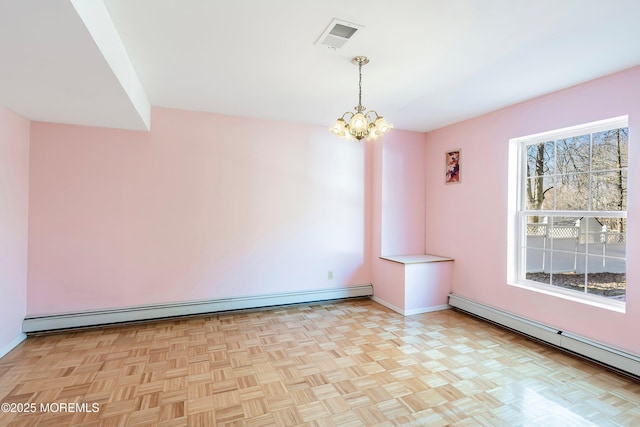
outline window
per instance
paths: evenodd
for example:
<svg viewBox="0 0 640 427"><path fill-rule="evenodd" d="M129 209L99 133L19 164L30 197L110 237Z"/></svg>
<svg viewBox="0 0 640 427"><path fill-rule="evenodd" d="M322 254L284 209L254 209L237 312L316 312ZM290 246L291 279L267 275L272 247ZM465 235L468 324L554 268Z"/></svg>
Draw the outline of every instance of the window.
<svg viewBox="0 0 640 427"><path fill-rule="evenodd" d="M516 221L515 228L515 284L544 292L614 308L623 308L626 295L626 255L628 140L628 121L627 116L511 140L517 151Z"/></svg>

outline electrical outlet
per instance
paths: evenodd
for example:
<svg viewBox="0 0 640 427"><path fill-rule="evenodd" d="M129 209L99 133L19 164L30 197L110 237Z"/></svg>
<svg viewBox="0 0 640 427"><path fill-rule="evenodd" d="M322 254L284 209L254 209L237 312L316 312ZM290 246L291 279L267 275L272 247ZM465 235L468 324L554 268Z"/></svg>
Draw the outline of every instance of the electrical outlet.
<svg viewBox="0 0 640 427"><path fill-rule="evenodd" d="M333 280L333 271L328 271L328 275L327 276L328 280Z"/></svg>

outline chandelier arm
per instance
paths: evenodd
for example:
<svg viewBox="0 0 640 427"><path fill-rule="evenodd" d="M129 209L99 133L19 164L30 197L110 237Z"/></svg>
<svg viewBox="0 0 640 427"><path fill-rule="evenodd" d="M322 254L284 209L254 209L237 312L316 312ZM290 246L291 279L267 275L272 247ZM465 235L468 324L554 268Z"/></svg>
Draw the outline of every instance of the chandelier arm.
<svg viewBox="0 0 640 427"><path fill-rule="evenodd" d="M370 110L366 113L365 118L366 116L369 120L374 121L380 117L378 113L374 110ZM369 117L370 114L374 114L376 116L372 117Z"/></svg>
<svg viewBox="0 0 640 427"><path fill-rule="evenodd" d="M345 120L348 124L348 122L354 115L354 113L352 112L346 112L342 115L341 119ZM349 118L347 119L344 118L348 116L349 114Z"/></svg>

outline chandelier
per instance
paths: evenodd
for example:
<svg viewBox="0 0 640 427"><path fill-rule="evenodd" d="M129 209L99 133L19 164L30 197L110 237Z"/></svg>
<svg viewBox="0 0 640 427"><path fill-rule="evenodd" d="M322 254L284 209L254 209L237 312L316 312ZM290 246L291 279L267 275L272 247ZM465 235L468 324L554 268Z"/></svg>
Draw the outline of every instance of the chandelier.
<svg viewBox="0 0 640 427"><path fill-rule="evenodd" d="M387 122L382 116L379 116L377 112L373 110L366 111L366 109L362 104L361 100L362 96L362 66L369 63L369 59L364 56L357 56L352 59L353 63L359 67L359 93L358 104L355 108L356 112L347 112L337 119L333 127L329 128L329 131L344 139L350 140L353 138L360 140L364 139L369 140L374 140L380 137L389 131L393 126Z"/></svg>

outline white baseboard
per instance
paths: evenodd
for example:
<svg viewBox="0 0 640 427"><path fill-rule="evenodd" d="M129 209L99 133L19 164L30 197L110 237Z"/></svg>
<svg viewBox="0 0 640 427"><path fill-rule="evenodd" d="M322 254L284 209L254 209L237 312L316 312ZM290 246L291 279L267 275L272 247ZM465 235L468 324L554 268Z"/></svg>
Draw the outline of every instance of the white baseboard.
<svg viewBox="0 0 640 427"><path fill-rule="evenodd" d="M201 314L284 305L360 297L371 297L374 289L370 285L351 286L340 288L270 294L242 297L205 300L177 303L136 306L115 309L97 310L41 316L28 317L23 320L23 332L29 333L94 326L180 316Z"/></svg>
<svg viewBox="0 0 640 427"><path fill-rule="evenodd" d="M526 335L540 340L597 362L638 377L640 373L640 356L567 332L556 329L472 300L455 294L449 294L449 304L454 307Z"/></svg>
<svg viewBox="0 0 640 427"><path fill-rule="evenodd" d="M379 298L375 296L372 296L371 299L376 302L400 314L404 315L404 310L401 309Z"/></svg>
<svg viewBox="0 0 640 427"><path fill-rule="evenodd" d="M0 349L0 358L1 358L11 351L11 350L17 346L27 338L26 334L22 333L11 341L1 348Z"/></svg>
<svg viewBox="0 0 640 427"><path fill-rule="evenodd" d="M376 302L402 315L407 316L418 314L447 309L452 308L448 304L430 307L420 308L421 309L404 310L389 303L375 296L372 296L371 299Z"/></svg>
<svg viewBox="0 0 640 427"><path fill-rule="evenodd" d="M450 305L446 304L442 305L434 306L429 307L407 310L404 311L404 315L407 316L425 313L443 310L450 309L451 307Z"/></svg>

